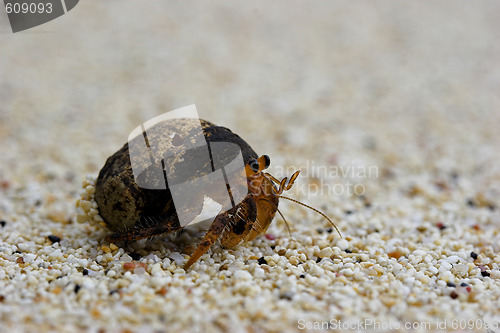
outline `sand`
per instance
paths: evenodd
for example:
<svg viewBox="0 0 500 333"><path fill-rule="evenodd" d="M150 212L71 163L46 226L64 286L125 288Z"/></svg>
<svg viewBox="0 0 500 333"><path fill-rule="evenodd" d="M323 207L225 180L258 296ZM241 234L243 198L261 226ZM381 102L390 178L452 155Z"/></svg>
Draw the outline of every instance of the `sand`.
<svg viewBox="0 0 500 333"><path fill-rule="evenodd" d="M500 66L499 5L494 2L358 2L248 2L185 4L178 2L84 2L59 19L22 33L12 34L2 11L0 21L0 332L164 332L262 332L348 330L393 331L466 330L500 332L500 131ZM264 237L227 251L216 245L186 272L182 267L201 235L194 230L125 246L104 241L109 232L94 223L93 183L106 158L119 149L136 126L162 113L195 103L201 117L229 128L249 142L258 153L271 156L270 172L280 179L300 168L302 174L286 195L324 211L341 230L342 239L319 214L282 199L279 207L290 225L291 235L278 215Z"/></svg>

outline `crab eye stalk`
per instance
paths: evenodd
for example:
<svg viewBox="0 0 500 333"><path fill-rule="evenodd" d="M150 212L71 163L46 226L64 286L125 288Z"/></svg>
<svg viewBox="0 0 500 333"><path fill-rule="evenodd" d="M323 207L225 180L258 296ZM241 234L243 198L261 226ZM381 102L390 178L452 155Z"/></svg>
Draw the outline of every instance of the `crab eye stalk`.
<svg viewBox="0 0 500 333"><path fill-rule="evenodd" d="M252 170L252 171L256 173L259 172L259 162L255 159L251 159L253 160L250 160L248 164Z"/></svg>

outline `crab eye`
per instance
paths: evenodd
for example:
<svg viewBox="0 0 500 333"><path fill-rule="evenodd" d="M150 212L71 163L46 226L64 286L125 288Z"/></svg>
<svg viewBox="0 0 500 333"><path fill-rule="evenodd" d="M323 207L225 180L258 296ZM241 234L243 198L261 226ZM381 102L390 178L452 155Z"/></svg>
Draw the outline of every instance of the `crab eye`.
<svg viewBox="0 0 500 333"><path fill-rule="evenodd" d="M257 173L259 170L259 162L255 159L251 159L248 164L252 170L253 172Z"/></svg>
<svg viewBox="0 0 500 333"><path fill-rule="evenodd" d="M270 159L268 155L263 155L265 161L265 165L264 169L267 169L270 165Z"/></svg>

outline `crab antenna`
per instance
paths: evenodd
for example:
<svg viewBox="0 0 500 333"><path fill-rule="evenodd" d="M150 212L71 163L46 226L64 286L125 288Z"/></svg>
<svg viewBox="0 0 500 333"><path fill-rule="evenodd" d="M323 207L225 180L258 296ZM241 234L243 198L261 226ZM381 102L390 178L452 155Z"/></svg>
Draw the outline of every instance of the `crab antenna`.
<svg viewBox="0 0 500 333"><path fill-rule="evenodd" d="M288 191L293 185L300 172L300 170L298 170L290 177L289 181L287 177L284 178L280 181L269 173L264 173L265 176L269 178L270 181L274 182L278 185L278 189L273 188L273 192L278 195L281 195L284 191Z"/></svg>
<svg viewBox="0 0 500 333"><path fill-rule="evenodd" d="M335 229L341 238L342 238L342 236L339 230L335 224L322 212L317 209L316 209L297 200L283 196L280 195L279 198L281 198L294 202L310 209L314 211L322 216L327 220L328 220L330 224L332 224Z"/></svg>
<svg viewBox="0 0 500 333"><path fill-rule="evenodd" d="M293 185L300 172L300 170L297 170L291 177L287 184L286 189L287 190L289 190Z"/></svg>
<svg viewBox="0 0 500 333"><path fill-rule="evenodd" d="M291 231L291 230L287 221L284 216L278 208L277 209L277 210L281 217L284 221L288 231L290 238L293 238Z"/></svg>

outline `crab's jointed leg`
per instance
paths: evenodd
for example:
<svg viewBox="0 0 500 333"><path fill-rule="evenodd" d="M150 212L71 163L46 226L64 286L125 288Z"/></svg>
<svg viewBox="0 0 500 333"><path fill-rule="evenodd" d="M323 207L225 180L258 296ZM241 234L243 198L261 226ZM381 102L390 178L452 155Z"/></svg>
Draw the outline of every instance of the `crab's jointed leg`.
<svg viewBox="0 0 500 333"><path fill-rule="evenodd" d="M188 261L184 266L185 271L200 258L217 240L224 230L226 226L231 220L231 216L226 212L217 216L210 226L201 242L195 250Z"/></svg>

